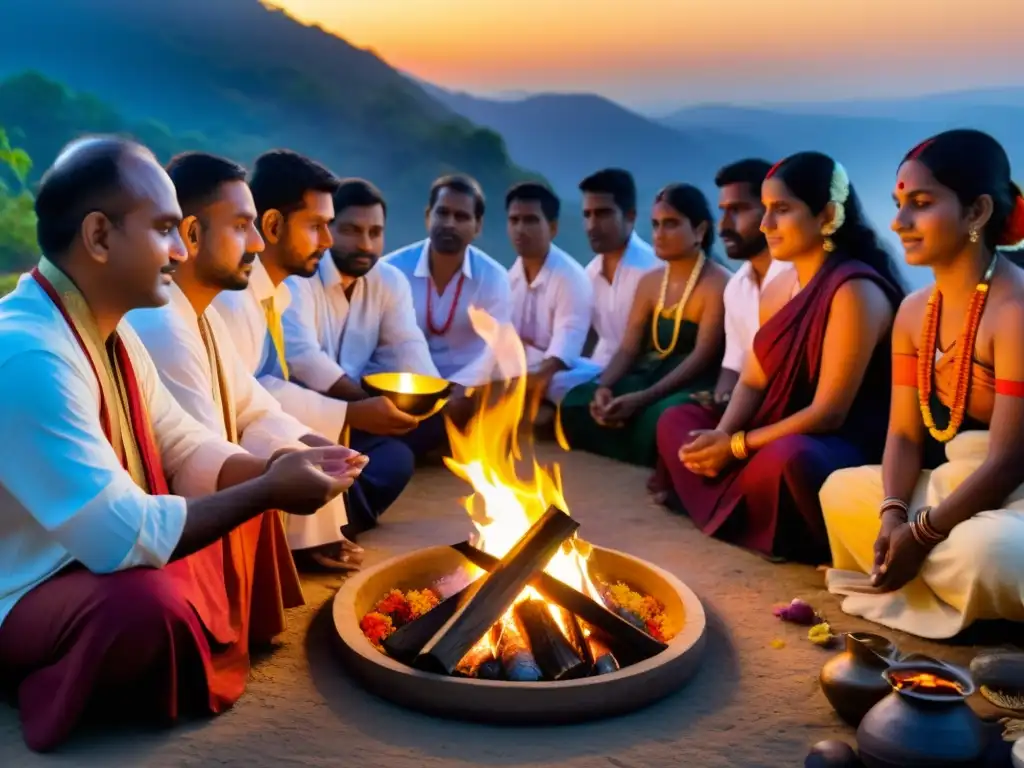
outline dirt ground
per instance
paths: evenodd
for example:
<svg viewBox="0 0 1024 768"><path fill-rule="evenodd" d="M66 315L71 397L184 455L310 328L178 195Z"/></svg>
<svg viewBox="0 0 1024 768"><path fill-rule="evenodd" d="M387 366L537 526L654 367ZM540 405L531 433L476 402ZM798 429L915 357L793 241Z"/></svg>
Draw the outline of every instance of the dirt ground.
<svg viewBox="0 0 1024 768"><path fill-rule="evenodd" d="M837 601L822 590L823 574L805 566L776 565L703 536L687 520L648 503L644 492L646 471L582 454L565 454L541 445L541 458L561 462L567 499L586 540L642 556L680 577L702 598L708 617L708 642L700 671L683 690L641 712L597 723L553 728L502 728L440 720L401 709L365 692L347 677L330 646L330 600L341 582L336 576L306 580L307 606L292 612L290 628L274 651L256 661L247 693L232 711L213 719L187 723L170 730L105 729L82 732L57 754L36 756L23 746L16 711L0 704L0 766L312 766L358 765L367 768L459 768L463 766L599 768L635 768L799 766L812 743L835 736L853 742L853 731L837 719L818 687L817 672L832 653L806 641L806 629L781 622L772 615L772 605L799 597L809 601L841 632L873 627L839 612ZM462 540L471 526L458 500L468 489L443 466L421 470L381 527L362 538L370 564L410 549ZM965 664L977 649L969 644L935 645L883 630L905 650L920 650Z"/></svg>

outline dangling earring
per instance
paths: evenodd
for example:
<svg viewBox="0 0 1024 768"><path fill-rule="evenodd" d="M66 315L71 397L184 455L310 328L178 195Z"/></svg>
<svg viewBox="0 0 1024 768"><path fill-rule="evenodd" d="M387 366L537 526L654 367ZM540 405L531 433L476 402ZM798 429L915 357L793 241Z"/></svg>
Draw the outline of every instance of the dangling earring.
<svg viewBox="0 0 1024 768"><path fill-rule="evenodd" d="M835 251L835 245L830 236L836 231L832 225L826 225L822 228L821 233L824 239L823 242L823 248L827 253L831 253Z"/></svg>
<svg viewBox="0 0 1024 768"><path fill-rule="evenodd" d="M979 235L976 229L972 228L969 232L969 241L972 243L977 243L979 239Z"/></svg>

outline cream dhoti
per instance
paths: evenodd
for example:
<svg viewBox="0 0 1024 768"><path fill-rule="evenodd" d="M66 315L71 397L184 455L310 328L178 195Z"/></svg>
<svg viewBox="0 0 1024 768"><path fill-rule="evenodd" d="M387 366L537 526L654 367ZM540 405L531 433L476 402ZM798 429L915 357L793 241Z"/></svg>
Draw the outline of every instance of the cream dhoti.
<svg viewBox="0 0 1024 768"><path fill-rule="evenodd" d="M842 611L891 628L927 638L939 639L952 637L977 620L994 619L1024 621L1024 485L1013 492L999 509L983 511L955 527L947 539L932 549L916 578L895 593L867 594L857 591L869 584L874 560L874 546L880 527L878 510L884 496L881 466L863 466L834 472L819 492L834 566L826 574L826 586L831 593L843 596ZM984 431L963 432L946 445L946 462L935 469L922 472L911 500L910 509L938 505L981 465L988 452L989 434Z"/></svg>

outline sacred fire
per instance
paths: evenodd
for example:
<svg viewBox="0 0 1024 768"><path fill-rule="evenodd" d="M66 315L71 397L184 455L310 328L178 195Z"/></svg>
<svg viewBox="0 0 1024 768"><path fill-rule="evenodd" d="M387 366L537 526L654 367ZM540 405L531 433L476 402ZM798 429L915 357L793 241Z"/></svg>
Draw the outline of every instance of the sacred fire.
<svg viewBox="0 0 1024 768"><path fill-rule="evenodd" d="M475 539L451 546L465 559L461 570L408 590L390 588L359 621L364 636L381 652L416 669L446 675L521 682L562 681L609 673L660 654L682 628L681 611L671 618L660 601L624 581L591 572L592 547L577 535L579 523L570 516L557 464L550 471L532 459L532 478L520 479L516 464L522 461L518 432L527 404L525 351L513 327L499 324L483 311L470 309L474 329L487 341L506 384L500 393L485 391L481 407L463 432L448 424L452 456L444 460L449 469L474 489L464 504L476 531Z"/></svg>

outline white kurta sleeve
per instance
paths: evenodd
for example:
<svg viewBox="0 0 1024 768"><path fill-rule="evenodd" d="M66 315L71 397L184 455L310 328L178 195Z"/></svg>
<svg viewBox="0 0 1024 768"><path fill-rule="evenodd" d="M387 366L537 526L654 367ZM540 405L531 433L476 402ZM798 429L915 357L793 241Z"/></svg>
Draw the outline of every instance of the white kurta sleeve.
<svg viewBox="0 0 1024 768"><path fill-rule="evenodd" d="M558 291L554 293L553 299L556 303L554 314L551 340L544 357L558 359L568 367L572 367L580 357L588 336L594 304L593 291L590 281L583 273L574 272L566 275Z"/></svg>
<svg viewBox="0 0 1024 768"><path fill-rule="evenodd" d="M221 434L216 434L196 418L192 416L160 378L153 360L140 340L132 333L122 327L119 332L132 358L138 382L148 404L150 420L161 455L164 471L172 491L186 497L200 497L216 492L220 470L230 456L247 453L244 449L227 441Z"/></svg>
<svg viewBox="0 0 1024 768"><path fill-rule="evenodd" d="M324 351L320 342L317 325L315 301L310 286L303 280L289 283L291 302L282 317L285 341L285 355L291 377L319 392L327 392L345 373L341 366Z"/></svg>
<svg viewBox="0 0 1024 768"><path fill-rule="evenodd" d="M242 447L254 455L263 458L268 458L277 450L287 447L302 448L301 438L310 433L310 428L283 410L280 404L256 379L249 371L235 351L225 330L217 332L224 324L218 319L210 319L218 338L218 348L225 374L231 378L236 421Z"/></svg>
<svg viewBox="0 0 1024 768"><path fill-rule="evenodd" d="M488 273L473 301L474 305L484 310L500 324L512 324L512 295L507 273L502 270ZM490 381L495 374L497 363L493 351L485 346L479 355L448 379L465 387L480 386Z"/></svg>
<svg viewBox="0 0 1024 768"><path fill-rule="evenodd" d="M346 421L347 403L330 397L292 382L269 375L265 375L258 378L259 384L277 400L283 410L303 424L308 426L309 430L335 441L339 440Z"/></svg>
<svg viewBox="0 0 1024 768"><path fill-rule="evenodd" d="M183 532L187 513L185 500L179 496L151 496L138 487L121 465L99 423L97 395L77 370L54 352L35 350L14 356L0 368L0 418L12 439L0 441L0 482L50 535L72 556L92 572L104 573L135 566L162 567L168 562Z"/></svg>
<svg viewBox="0 0 1024 768"><path fill-rule="evenodd" d="M387 278L388 292L382 307L380 325L380 343L388 348L389 352L394 355L397 370L431 376L441 377L431 356L428 344L422 330L416 322L416 314L410 285L404 275L396 271Z"/></svg>

